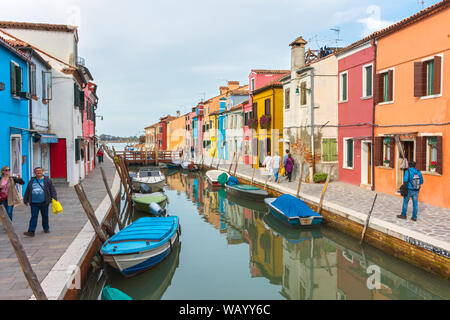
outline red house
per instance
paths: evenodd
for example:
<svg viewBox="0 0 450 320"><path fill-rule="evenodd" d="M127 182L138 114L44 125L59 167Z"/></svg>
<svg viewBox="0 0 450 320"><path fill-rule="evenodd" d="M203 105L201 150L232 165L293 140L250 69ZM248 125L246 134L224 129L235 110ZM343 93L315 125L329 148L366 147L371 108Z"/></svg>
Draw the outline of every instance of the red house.
<svg viewBox="0 0 450 320"><path fill-rule="evenodd" d="M373 129L371 125L374 121L373 96L374 88L373 88L375 53L373 41L367 38L365 42L359 41L349 46L337 54L338 64L339 89L338 102L338 146L339 178L341 181L364 187L371 189L373 188L373 143L372 139L373 135Z"/></svg>
<svg viewBox="0 0 450 320"><path fill-rule="evenodd" d="M160 121L157 127L156 138L157 145L159 150L163 151L167 150L167 126L170 121L176 118L176 117L168 115L168 116L160 118Z"/></svg>

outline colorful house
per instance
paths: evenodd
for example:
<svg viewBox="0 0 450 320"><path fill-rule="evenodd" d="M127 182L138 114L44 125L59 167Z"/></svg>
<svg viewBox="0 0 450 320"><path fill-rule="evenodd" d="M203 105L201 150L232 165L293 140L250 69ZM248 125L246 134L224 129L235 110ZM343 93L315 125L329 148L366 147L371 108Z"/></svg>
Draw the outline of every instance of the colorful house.
<svg viewBox="0 0 450 320"><path fill-rule="evenodd" d="M252 92L271 82L280 77L280 75L287 73L290 70L276 70L256 69L252 69L249 75L249 92L248 103L243 106L244 122L244 141L243 145L244 163L253 165L253 159L257 159L257 155L258 143L256 136L254 136L255 131L248 126L250 120L254 118L253 108L254 110Z"/></svg>
<svg viewBox="0 0 450 320"><path fill-rule="evenodd" d="M450 77L450 56L448 30L450 30L450 1L442 1L377 33L375 78L374 83L375 115L375 145L374 154L375 174L374 178L375 190L386 193L398 195L397 191L403 182L404 171L401 166L404 158L409 161L413 160L417 163L416 168L422 172L424 181L419 194L419 201L450 209L450 152L443 152L450 149L450 116L449 109L450 94L448 82Z"/></svg>
<svg viewBox="0 0 450 320"><path fill-rule="evenodd" d="M373 85L375 58L375 50L374 41L370 39L362 42L358 42L347 47L337 53L339 78L338 119L339 126L338 136L339 180L345 182L372 189L373 185L373 147L372 140L373 128L371 124L373 123Z"/></svg>
<svg viewBox="0 0 450 320"><path fill-rule="evenodd" d="M217 131L218 136L217 143L218 155L217 155L219 159L228 160L228 146L226 142L226 114L224 113L226 110L226 99L227 98L223 97L220 100L220 104L218 118L218 133Z"/></svg>
<svg viewBox="0 0 450 320"><path fill-rule="evenodd" d="M168 150L175 151L183 151L185 144L185 125L186 127L185 116L180 116L180 111L177 110L176 117L168 122L167 128Z"/></svg>
<svg viewBox="0 0 450 320"><path fill-rule="evenodd" d="M29 78L28 69L32 62L26 55L7 43L3 38L0 38L0 114L2 125L0 128L0 153L0 167L9 166L12 174L19 175L26 181L29 181L31 172L30 149L31 140L34 135L30 129L29 114L29 101L30 97L29 90ZM21 188L23 193L25 189Z"/></svg>
<svg viewBox="0 0 450 320"><path fill-rule="evenodd" d="M158 149L158 150L162 151L166 151L167 149L167 140L168 142L167 135L167 127L169 122L175 118L175 117L168 115L165 117L160 118L160 121L158 127L157 126L156 138Z"/></svg>
<svg viewBox="0 0 450 320"><path fill-rule="evenodd" d="M257 140L257 157L254 157L253 163L255 164L257 168L261 166L268 152L270 152L273 156L277 151L281 156L283 144L282 140L280 141L283 137L283 88L282 84L278 79L286 75L287 74L281 74L277 79L258 89L252 91L253 110L252 113L257 116L252 119L257 121L257 127L255 135Z"/></svg>
<svg viewBox="0 0 450 320"><path fill-rule="evenodd" d="M242 153L243 131L243 111L242 113L243 104L242 103L235 106L224 112L225 117L226 129L226 144L228 147L228 159L233 160L233 163L240 160L236 158L242 159Z"/></svg>

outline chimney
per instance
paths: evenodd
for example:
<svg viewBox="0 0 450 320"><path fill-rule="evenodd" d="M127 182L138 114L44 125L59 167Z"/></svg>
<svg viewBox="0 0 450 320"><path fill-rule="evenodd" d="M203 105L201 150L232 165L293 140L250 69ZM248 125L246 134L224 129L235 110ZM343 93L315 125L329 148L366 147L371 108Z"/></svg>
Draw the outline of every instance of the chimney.
<svg viewBox="0 0 450 320"><path fill-rule="evenodd" d="M296 73L295 73L297 70L305 65L305 46L307 43L301 36L294 40L295 41L290 44L291 48L291 79L297 78L296 77Z"/></svg>
<svg viewBox="0 0 450 320"><path fill-rule="evenodd" d="M229 90L234 90L238 88L239 88L239 81L228 81L228 86Z"/></svg>
<svg viewBox="0 0 450 320"><path fill-rule="evenodd" d="M219 86L220 94L221 95L226 94L229 89L227 86L221 86L220 88Z"/></svg>
<svg viewBox="0 0 450 320"><path fill-rule="evenodd" d="M176 112L176 117L180 117L180 112L178 109Z"/></svg>

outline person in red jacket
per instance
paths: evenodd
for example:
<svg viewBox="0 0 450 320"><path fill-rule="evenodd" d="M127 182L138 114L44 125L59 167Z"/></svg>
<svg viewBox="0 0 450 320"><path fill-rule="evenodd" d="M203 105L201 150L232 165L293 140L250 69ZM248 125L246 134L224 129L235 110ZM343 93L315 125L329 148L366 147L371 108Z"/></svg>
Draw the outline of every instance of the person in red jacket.
<svg viewBox="0 0 450 320"><path fill-rule="evenodd" d="M99 163L102 163L103 161L103 153L104 155L103 150L102 148L99 148L97 152L98 160Z"/></svg>

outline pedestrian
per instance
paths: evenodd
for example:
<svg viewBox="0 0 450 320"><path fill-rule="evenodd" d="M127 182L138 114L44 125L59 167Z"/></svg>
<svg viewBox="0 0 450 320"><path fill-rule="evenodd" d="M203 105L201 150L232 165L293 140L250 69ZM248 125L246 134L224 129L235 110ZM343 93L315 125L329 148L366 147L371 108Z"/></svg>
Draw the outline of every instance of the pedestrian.
<svg viewBox="0 0 450 320"><path fill-rule="evenodd" d="M19 195L15 186L16 183L22 185L26 184L20 176L21 175L13 176L10 175L10 169L8 166L4 166L1 170L0 193L0 203L4 206L11 221L13 220L13 211L14 207L22 203L21 199Z"/></svg>
<svg viewBox="0 0 450 320"><path fill-rule="evenodd" d="M286 160L287 160L289 154L289 150L288 149L284 152L286 152L283 158L283 166L285 169L286 164ZM287 176L287 172L285 170L284 176Z"/></svg>
<svg viewBox="0 0 450 320"><path fill-rule="evenodd" d="M291 154L289 153L286 161L285 170L287 174L289 182L291 182L292 174L294 166L294 159L293 159Z"/></svg>
<svg viewBox="0 0 450 320"><path fill-rule="evenodd" d="M278 152L276 152L274 157L273 158L273 173L275 178L275 182L279 182L278 179L279 179L278 176L280 168L281 161L281 157L279 156Z"/></svg>
<svg viewBox="0 0 450 320"><path fill-rule="evenodd" d="M104 153L102 148L99 148L97 152L98 160L99 163L102 163L103 161L103 155Z"/></svg>
<svg viewBox="0 0 450 320"><path fill-rule="evenodd" d="M191 149L191 158L194 158L194 146L191 146L190 151Z"/></svg>
<svg viewBox="0 0 450 320"><path fill-rule="evenodd" d="M271 176L273 172L273 159L270 152L267 152L267 155L265 159L264 160L262 165L264 166L265 170L265 174L269 176L269 181L271 181Z"/></svg>
<svg viewBox="0 0 450 320"><path fill-rule="evenodd" d="M23 234L30 237L34 236L38 220L39 212L41 213L42 221L42 225L45 233L50 233L48 212L49 210L49 205L53 199L57 200L57 193L52 181L49 177L44 176L42 168L36 167L34 170L35 177L31 179L27 186L24 197L24 203L31 206L31 216L28 231Z"/></svg>
<svg viewBox="0 0 450 320"><path fill-rule="evenodd" d="M418 206L418 200L419 192L420 188L423 183L423 177L420 171L415 168L416 164L414 161L410 161L408 170L405 171L404 176L404 183L406 183L408 188L408 193L406 197L404 197L401 215L396 216L401 219L406 219L407 210L410 198L412 199L413 205L413 212L411 220L415 221L417 220Z"/></svg>

